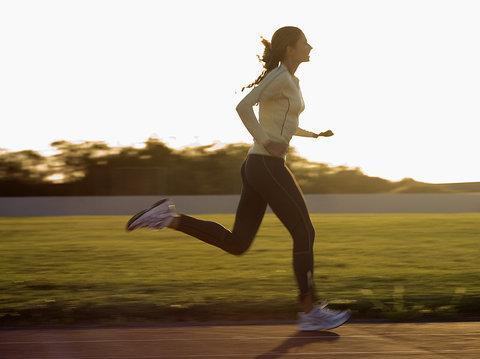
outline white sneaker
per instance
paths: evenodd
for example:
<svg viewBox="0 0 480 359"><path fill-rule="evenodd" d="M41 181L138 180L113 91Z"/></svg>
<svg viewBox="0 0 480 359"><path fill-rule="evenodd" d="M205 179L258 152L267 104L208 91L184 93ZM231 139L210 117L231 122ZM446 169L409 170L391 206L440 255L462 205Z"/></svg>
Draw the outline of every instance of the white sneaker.
<svg viewBox="0 0 480 359"><path fill-rule="evenodd" d="M299 312L298 325L300 330L305 331L322 330L326 330L335 328L340 326L350 319L351 315L351 311L349 310L344 311L334 310L327 308L325 303L321 305L315 305L311 311L307 313Z"/></svg>
<svg viewBox="0 0 480 359"><path fill-rule="evenodd" d="M165 198L155 203L149 208L141 211L134 215L128 222L126 226L126 231L131 231L143 227L155 229L160 229L168 226L174 218L180 216L176 211L175 206L171 200L167 198Z"/></svg>

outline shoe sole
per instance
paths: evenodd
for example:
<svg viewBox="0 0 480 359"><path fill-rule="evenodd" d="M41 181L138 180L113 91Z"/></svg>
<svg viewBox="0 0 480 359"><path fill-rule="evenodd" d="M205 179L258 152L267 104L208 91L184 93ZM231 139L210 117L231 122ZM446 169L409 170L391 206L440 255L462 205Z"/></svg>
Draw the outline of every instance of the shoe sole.
<svg viewBox="0 0 480 359"><path fill-rule="evenodd" d="M166 199L162 199L153 204L150 208L145 209L139 212L132 217L131 218L127 223L126 227L126 231L129 232L135 230L129 228L131 224L144 214L152 209L168 200Z"/></svg>
<svg viewBox="0 0 480 359"><path fill-rule="evenodd" d="M325 330L329 330L337 328L349 321L351 317L351 313L349 310L348 315L348 316L344 321L340 322L339 323L338 325L331 327L325 327L313 326L305 328L300 328L301 331L312 331Z"/></svg>

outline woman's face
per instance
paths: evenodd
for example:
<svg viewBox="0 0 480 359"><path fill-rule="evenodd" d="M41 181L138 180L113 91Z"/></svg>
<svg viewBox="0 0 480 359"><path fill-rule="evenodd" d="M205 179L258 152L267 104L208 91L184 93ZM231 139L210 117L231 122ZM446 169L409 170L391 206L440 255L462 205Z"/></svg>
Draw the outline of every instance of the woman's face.
<svg viewBox="0 0 480 359"><path fill-rule="evenodd" d="M289 47L290 51L290 57L292 61L298 63L305 62L309 61L309 54L310 52L313 48L308 42L304 34L302 33L300 38L297 41L294 48Z"/></svg>

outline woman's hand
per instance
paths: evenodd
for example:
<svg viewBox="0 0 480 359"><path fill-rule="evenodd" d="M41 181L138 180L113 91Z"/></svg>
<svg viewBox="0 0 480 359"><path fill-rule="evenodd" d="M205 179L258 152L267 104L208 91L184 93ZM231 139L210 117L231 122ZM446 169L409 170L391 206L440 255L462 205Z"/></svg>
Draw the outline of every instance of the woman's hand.
<svg viewBox="0 0 480 359"><path fill-rule="evenodd" d="M287 152L288 148L288 144L283 143L279 142L276 142L269 140L264 144L264 148L271 154L278 157L283 157Z"/></svg>
<svg viewBox="0 0 480 359"><path fill-rule="evenodd" d="M317 135L316 138L320 136L327 137L333 136L334 134L331 130L327 130L327 131L322 132Z"/></svg>

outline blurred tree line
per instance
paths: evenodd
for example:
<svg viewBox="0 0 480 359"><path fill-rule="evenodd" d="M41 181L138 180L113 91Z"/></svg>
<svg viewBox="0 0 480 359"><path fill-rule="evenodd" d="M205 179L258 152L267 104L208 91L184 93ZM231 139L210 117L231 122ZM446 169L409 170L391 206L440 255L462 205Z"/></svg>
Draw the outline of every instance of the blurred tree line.
<svg viewBox="0 0 480 359"><path fill-rule="evenodd" d="M104 195L154 195L239 194L241 189L240 167L245 158L250 145L241 143L231 144L218 148L213 144L176 150L168 147L164 142L150 137L145 143L143 148L126 147L112 148L102 142L89 141L78 144L62 141L53 142L51 146L56 150L56 154L45 157L32 150L25 150L16 152L0 151L0 196L69 196ZM417 182L409 178L395 183L378 177L367 177L360 169L341 166L334 167L319 163L311 162L299 156L291 146L287 158L287 166L291 169L304 193L327 193L448 192L454 191L447 187Z"/></svg>

